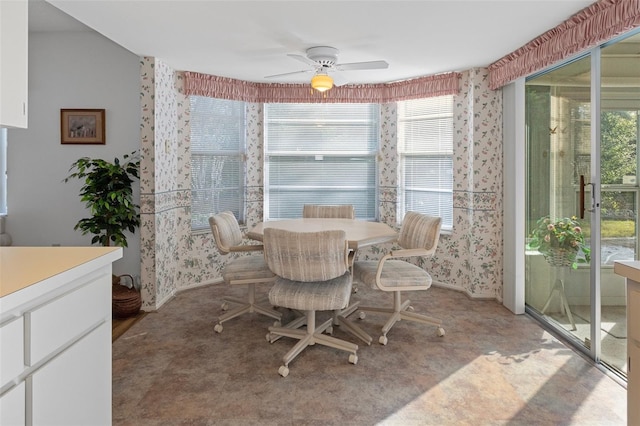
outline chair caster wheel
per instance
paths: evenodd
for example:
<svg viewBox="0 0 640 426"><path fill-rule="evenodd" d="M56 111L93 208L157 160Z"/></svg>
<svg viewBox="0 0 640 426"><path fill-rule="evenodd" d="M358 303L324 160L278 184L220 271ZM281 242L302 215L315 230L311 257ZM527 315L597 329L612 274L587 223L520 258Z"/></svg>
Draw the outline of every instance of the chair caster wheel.
<svg viewBox="0 0 640 426"><path fill-rule="evenodd" d="M358 356L355 354L350 354L349 357L349 362L354 365L357 364L358 360Z"/></svg>
<svg viewBox="0 0 640 426"><path fill-rule="evenodd" d="M229 304L227 302L223 302L222 306L221 304L221 308L224 312L225 311L229 309Z"/></svg>
<svg viewBox="0 0 640 426"><path fill-rule="evenodd" d="M272 333L268 333L267 332L266 337L267 342L272 343L271 334Z"/></svg>
<svg viewBox="0 0 640 426"><path fill-rule="evenodd" d="M361 310L358 314L358 318L362 320L366 318L366 313L362 311Z"/></svg>
<svg viewBox="0 0 640 426"><path fill-rule="evenodd" d="M282 377L287 377L289 373L289 368L283 365L279 367L278 372Z"/></svg>
<svg viewBox="0 0 640 426"><path fill-rule="evenodd" d="M326 334L331 336L333 333L333 327L331 326L329 327L325 330Z"/></svg>
<svg viewBox="0 0 640 426"><path fill-rule="evenodd" d="M412 306L408 306L406 309L406 311L413 312L415 311L414 307Z"/></svg>
<svg viewBox="0 0 640 426"><path fill-rule="evenodd" d="M438 329L437 333L439 337L441 337L445 336L445 331L442 327L438 327Z"/></svg>
<svg viewBox="0 0 640 426"><path fill-rule="evenodd" d="M220 325L219 323L214 326L214 331L217 333L221 333L223 331L223 327L221 323Z"/></svg>
<svg viewBox="0 0 640 426"><path fill-rule="evenodd" d="M281 327L282 325L281 321L280 320L276 320L273 325L275 327Z"/></svg>
<svg viewBox="0 0 640 426"><path fill-rule="evenodd" d="M379 341L380 344L385 345L388 343L388 340L386 336L385 335L381 335L383 336L380 336Z"/></svg>

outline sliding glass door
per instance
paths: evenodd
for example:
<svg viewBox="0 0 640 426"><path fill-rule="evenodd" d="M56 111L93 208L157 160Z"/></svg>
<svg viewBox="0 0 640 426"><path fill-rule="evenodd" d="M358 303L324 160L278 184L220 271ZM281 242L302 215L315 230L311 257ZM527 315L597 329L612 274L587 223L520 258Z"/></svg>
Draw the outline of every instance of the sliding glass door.
<svg viewBox="0 0 640 426"><path fill-rule="evenodd" d="M635 35L593 50L584 56L529 79L526 84L526 121L527 165L526 217L528 242L526 256L525 299L527 310L561 334L583 351L622 375L626 375L626 306L624 280L613 273L613 263L617 260L638 259L638 146L640 98L640 35Z"/></svg>

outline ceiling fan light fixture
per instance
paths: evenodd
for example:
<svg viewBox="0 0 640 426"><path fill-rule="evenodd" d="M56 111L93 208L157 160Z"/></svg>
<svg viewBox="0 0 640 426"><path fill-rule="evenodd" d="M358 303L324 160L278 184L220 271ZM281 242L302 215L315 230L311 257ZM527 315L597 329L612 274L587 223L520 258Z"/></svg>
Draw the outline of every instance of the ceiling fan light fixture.
<svg viewBox="0 0 640 426"><path fill-rule="evenodd" d="M333 86L333 78L326 74L315 74L311 80L311 84L312 88L320 92L324 92L330 90Z"/></svg>

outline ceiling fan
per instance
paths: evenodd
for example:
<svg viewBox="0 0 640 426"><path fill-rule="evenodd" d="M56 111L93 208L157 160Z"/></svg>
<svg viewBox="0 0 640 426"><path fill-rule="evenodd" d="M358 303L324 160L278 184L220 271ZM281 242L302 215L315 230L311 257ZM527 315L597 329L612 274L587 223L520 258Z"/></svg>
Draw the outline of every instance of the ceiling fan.
<svg viewBox="0 0 640 426"><path fill-rule="evenodd" d="M311 80L311 87L319 91L323 92L330 89L334 86L341 86L349 82L340 73L341 71L356 70L379 69L387 69L389 65L385 60L336 64L339 51L335 48L327 46L318 46L306 49L306 56L295 54L289 54L287 55L302 62L310 66L309 69L267 76L264 78L273 78L292 75L310 73L315 73Z"/></svg>

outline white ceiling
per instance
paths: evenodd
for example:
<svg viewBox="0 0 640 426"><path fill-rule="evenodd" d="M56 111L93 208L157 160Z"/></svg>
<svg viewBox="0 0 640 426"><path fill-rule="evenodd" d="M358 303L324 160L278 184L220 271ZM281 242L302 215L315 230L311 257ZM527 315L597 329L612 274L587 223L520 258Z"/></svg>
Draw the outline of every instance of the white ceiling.
<svg viewBox="0 0 640 426"><path fill-rule="evenodd" d="M192 71L256 82L302 83L309 80L309 74L265 80L264 76L302 70L308 67L286 54L303 54L308 47L323 45L339 49L338 63L385 60L390 64L387 70L345 71L342 75L351 83L380 83L486 66L560 23L593 2L589 0L488 0L337 1L292 0L288 1L148 0L30 0L30 31L85 30L89 27L136 54L159 58L176 70Z"/></svg>

